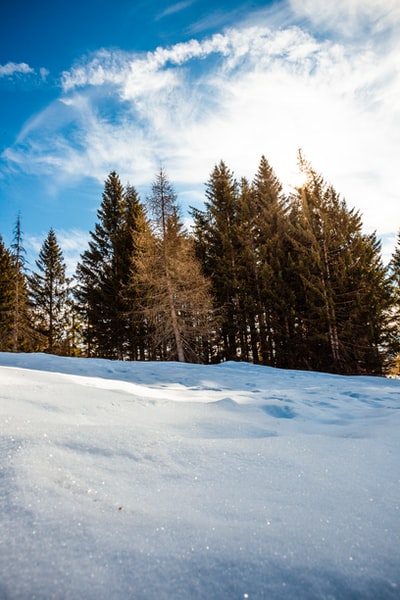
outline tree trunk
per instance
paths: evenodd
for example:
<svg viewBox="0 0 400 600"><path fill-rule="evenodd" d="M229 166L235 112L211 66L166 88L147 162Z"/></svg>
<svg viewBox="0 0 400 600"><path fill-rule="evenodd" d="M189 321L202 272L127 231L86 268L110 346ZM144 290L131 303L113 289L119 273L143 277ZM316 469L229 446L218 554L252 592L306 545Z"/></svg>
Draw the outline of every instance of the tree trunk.
<svg viewBox="0 0 400 600"><path fill-rule="evenodd" d="M178 319L175 307L172 289L168 272L167 275L167 280L169 301L170 307L171 321L175 340L178 358L178 362L185 362L185 356L182 341L182 339L178 323Z"/></svg>

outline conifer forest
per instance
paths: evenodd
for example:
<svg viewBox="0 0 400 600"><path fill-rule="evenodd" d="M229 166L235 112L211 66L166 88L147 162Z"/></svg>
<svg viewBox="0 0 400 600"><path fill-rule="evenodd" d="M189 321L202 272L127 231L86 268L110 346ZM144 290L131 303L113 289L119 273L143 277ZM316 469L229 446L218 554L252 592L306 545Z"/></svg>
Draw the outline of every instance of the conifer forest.
<svg viewBox="0 0 400 600"><path fill-rule="evenodd" d="M83 248L73 277L67 277L63 253L53 229L49 229L34 266L28 270L20 216L16 220L10 248L0 239L0 352L41 352L69 356L95 357L120 360L152 360L211 363L239 360L281 368L311 370L347 374L384 374L399 365L400 337L400 234L390 264L383 264L380 243L375 234L364 234L361 217L299 152L298 163L305 182L287 195L266 158L262 156L252 181L237 178L223 161L214 166L205 185L204 208L191 208L192 227L189 232L184 226L178 198L166 172L160 168L144 202L132 185L124 186L115 170L107 176L96 219L87 247Z"/></svg>

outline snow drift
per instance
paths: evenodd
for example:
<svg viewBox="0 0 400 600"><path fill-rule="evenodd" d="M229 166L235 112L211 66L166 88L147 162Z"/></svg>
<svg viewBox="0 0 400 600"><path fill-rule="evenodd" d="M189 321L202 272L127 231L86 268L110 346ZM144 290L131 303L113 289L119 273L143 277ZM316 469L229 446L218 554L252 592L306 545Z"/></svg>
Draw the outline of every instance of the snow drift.
<svg viewBox="0 0 400 600"><path fill-rule="evenodd" d="M371 377L349 377L281 370L240 363L204 366L169 363L132 363L5 353L0 354L0 503L0 599L10 599L226 599L396 599L400 596L400 381Z"/></svg>

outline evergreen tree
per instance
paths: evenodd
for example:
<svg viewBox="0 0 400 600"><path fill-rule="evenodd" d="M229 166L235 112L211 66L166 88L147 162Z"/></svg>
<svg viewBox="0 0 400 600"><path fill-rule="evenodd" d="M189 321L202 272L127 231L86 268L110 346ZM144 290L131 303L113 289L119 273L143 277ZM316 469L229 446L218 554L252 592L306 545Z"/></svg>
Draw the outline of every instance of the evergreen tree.
<svg viewBox="0 0 400 600"><path fill-rule="evenodd" d="M84 345L84 325L79 307L75 301L75 296L74 279L69 277L66 281L66 297L64 307L64 328L63 337L60 348L60 354L67 356L72 356L77 357L82 356Z"/></svg>
<svg viewBox="0 0 400 600"><path fill-rule="evenodd" d="M127 283L128 273L126 266L131 245L131 236L126 226L126 200L123 187L117 173L112 171L105 182L101 205L97 213L98 219L93 232L90 232L89 248L83 253L77 267L77 284L75 295L80 304L84 321L86 325L84 333L88 355L114 359L126 358L127 335L126 306L124 295L124 288Z"/></svg>
<svg viewBox="0 0 400 600"><path fill-rule="evenodd" d="M251 185L244 177L238 185L223 162L216 166L206 187L206 211L194 210L196 250L206 274L211 277L216 306L222 310L224 316L221 329L222 348L221 357L225 359L238 358L264 364L284 366L288 336L287 312L290 290L283 276L286 263L286 202L281 185L265 157L262 155L257 173Z"/></svg>
<svg viewBox="0 0 400 600"><path fill-rule="evenodd" d="M386 312L390 304L390 293L385 269L382 264L379 245L374 235L363 235L360 215L353 210L348 210L346 204L300 154L298 164L307 177L305 185L298 189L291 199L291 255L293 259L292 279L295 296L294 331L293 343L296 350L293 367L349 373L378 373L382 371L383 359L379 349L383 340L386 324Z"/></svg>
<svg viewBox="0 0 400 600"><path fill-rule="evenodd" d="M6 351L11 349L11 343L13 335L14 299L15 285L14 283L15 271L10 251L5 246L0 235L0 351Z"/></svg>
<svg viewBox="0 0 400 600"><path fill-rule="evenodd" d="M39 252L39 258L35 261L39 272L34 272L29 278L30 295L34 306L34 312L36 319L36 326L40 332L47 339L46 351L50 353L64 353L63 342L66 334L67 322L67 297L68 292L66 276L66 269L62 252L53 229L50 230Z"/></svg>
<svg viewBox="0 0 400 600"><path fill-rule="evenodd" d="M38 350L42 341L40 335L32 328L32 309L29 299L27 284L27 278L25 268L25 258L26 252L23 245L23 236L21 228L21 220L20 215L18 215L13 234L13 238L11 246L11 256L13 268L13 305L11 319L11 332L10 349L14 352L26 351L26 352Z"/></svg>
<svg viewBox="0 0 400 600"><path fill-rule="evenodd" d="M396 288L400 291L400 230L398 234L397 243L390 264L391 269L393 278Z"/></svg>
<svg viewBox="0 0 400 600"><path fill-rule="evenodd" d="M282 191L282 186L266 158L262 156L252 185L253 195L251 207L252 236L254 248L255 270L255 288L252 293L256 301L256 310L260 340L260 351L262 363L275 366L285 366L287 353L291 342L288 327L288 316L291 310L290 274L288 270L287 258L288 248L287 240L288 236L286 216L286 199Z"/></svg>
<svg viewBox="0 0 400 600"><path fill-rule="evenodd" d="M382 263L381 242L376 238L376 233L362 235L362 244L358 254L359 262L347 271L346 285L347 289L351 288L353 301L352 312L347 311L347 320L351 325L351 329L344 340L346 364L354 363L351 372L362 372L381 375L385 369L392 342L392 334L390 321L393 304L392 288L387 267Z"/></svg>
<svg viewBox="0 0 400 600"><path fill-rule="evenodd" d="M83 336L86 343L88 355L114 359L133 359L143 358L146 353L146 335L145 326L135 308L135 292L132 287L131 280L132 257L135 252L136 239L147 226L144 211L134 187L129 185L124 189L117 173L112 171L106 180L97 222L89 242L89 247L81 256L81 260L77 267L77 283L74 294L79 303L82 317L85 324Z"/></svg>
<svg viewBox="0 0 400 600"><path fill-rule="evenodd" d="M151 237L150 227L143 204L139 200L138 194L133 186L128 185L125 194L125 215L121 238L123 242L121 257L123 262L122 266L123 276L122 298L124 305L124 310L123 314L126 322L128 356L132 360L144 360L149 357L150 347L150 335L148 323L143 315L141 292L135 285L134 265L144 239Z"/></svg>
<svg viewBox="0 0 400 600"><path fill-rule="evenodd" d="M21 335L21 331L24 327L23 323L25 299L25 277L24 273L25 263L25 251L22 240L21 221L20 215L18 214L16 223L14 229L14 235L12 245L12 254L14 266L14 301L13 324L12 334L13 340L13 351L18 353L19 347L19 342Z"/></svg>
<svg viewBox="0 0 400 600"><path fill-rule="evenodd" d="M236 360L243 354L243 345L241 341L243 331L243 309L240 305L238 277L238 212L239 192L238 185L232 173L222 160L213 170L206 185L206 195L205 210L191 209L195 225L194 232L195 238L196 256L200 259L205 276L211 279L215 307L221 314L220 336L221 340L218 350L219 357L224 360Z"/></svg>
<svg viewBox="0 0 400 600"><path fill-rule="evenodd" d="M257 261L255 228L254 209L255 202L254 190L246 178L242 178L240 184L237 211L237 240L236 261L238 296L238 307L240 311L238 318L239 331L238 336L240 347L240 357L244 360L256 363L261 362L260 351L260 328L259 315L263 312L259 305L260 294L259 283L259 265Z"/></svg>
<svg viewBox="0 0 400 600"><path fill-rule="evenodd" d="M393 371L396 375L400 375L400 232L399 232L395 249L391 260L389 266L391 276L393 299L393 306L389 316L390 333L389 354L390 365Z"/></svg>

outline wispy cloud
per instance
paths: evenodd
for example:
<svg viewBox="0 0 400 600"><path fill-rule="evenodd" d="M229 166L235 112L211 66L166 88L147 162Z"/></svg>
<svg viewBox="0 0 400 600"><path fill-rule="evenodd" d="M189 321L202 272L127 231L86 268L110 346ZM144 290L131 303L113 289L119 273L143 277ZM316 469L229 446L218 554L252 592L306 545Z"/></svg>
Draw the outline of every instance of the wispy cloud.
<svg viewBox="0 0 400 600"><path fill-rule="evenodd" d="M9 62L4 65L0 65L0 77L11 77L17 74L29 74L34 73L34 69L29 66L28 64L24 63L19 63Z"/></svg>
<svg viewBox="0 0 400 600"><path fill-rule="evenodd" d="M15 85L16 83L25 87L40 86L44 84L47 80L50 71L43 67L37 71L25 62L19 63L9 62L3 65L0 65L0 82L4 85Z"/></svg>
<svg viewBox="0 0 400 600"><path fill-rule="evenodd" d="M334 31L350 37L365 29L374 34L393 29L394 26L400 22L400 5L398 0L335 0L335 2L327 2L323 0L288 0L295 14L306 17L316 26L322 28L326 31Z"/></svg>
<svg viewBox="0 0 400 600"><path fill-rule="evenodd" d="M188 8L198 1L196 0L184 0L173 4L169 6L156 17L156 20L160 20L166 17L170 16Z"/></svg>
<svg viewBox="0 0 400 600"><path fill-rule="evenodd" d="M49 70L43 67L41 69L40 67L39 73L42 80L43 81L45 81L50 73Z"/></svg>
<svg viewBox="0 0 400 600"><path fill-rule="evenodd" d="M398 27L396 4L391 22L382 8L374 13L374 28L391 27L388 37L393 43L384 43L370 35L347 41L340 37L316 37L302 26L301 16L320 24L327 5L321 0L291 1L290 19L300 24L272 30L258 12L258 26L249 17L245 26L232 28L204 39L159 48L144 55L101 50L62 74L62 97L23 129L16 146L4 153L9 162L38 173L55 174L59 177L90 176L102 181L113 167L124 180L139 186L149 183L161 162L185 198L196 199L214 163L223 158L238 175L253 176L261 154L265 154L284 183L290 184L298 148L302 146L307 157L346 197L350 205L361 209L367 228L387 232L398 228L398 175L397 158L400 146L399 109L400 76L398 69ZM372 8L380 3L390 9L392 0L365 0L371 10L357 13L354 2L339 2L354 30L356 19L361 30L366 17L372 19Z"/></svg>

